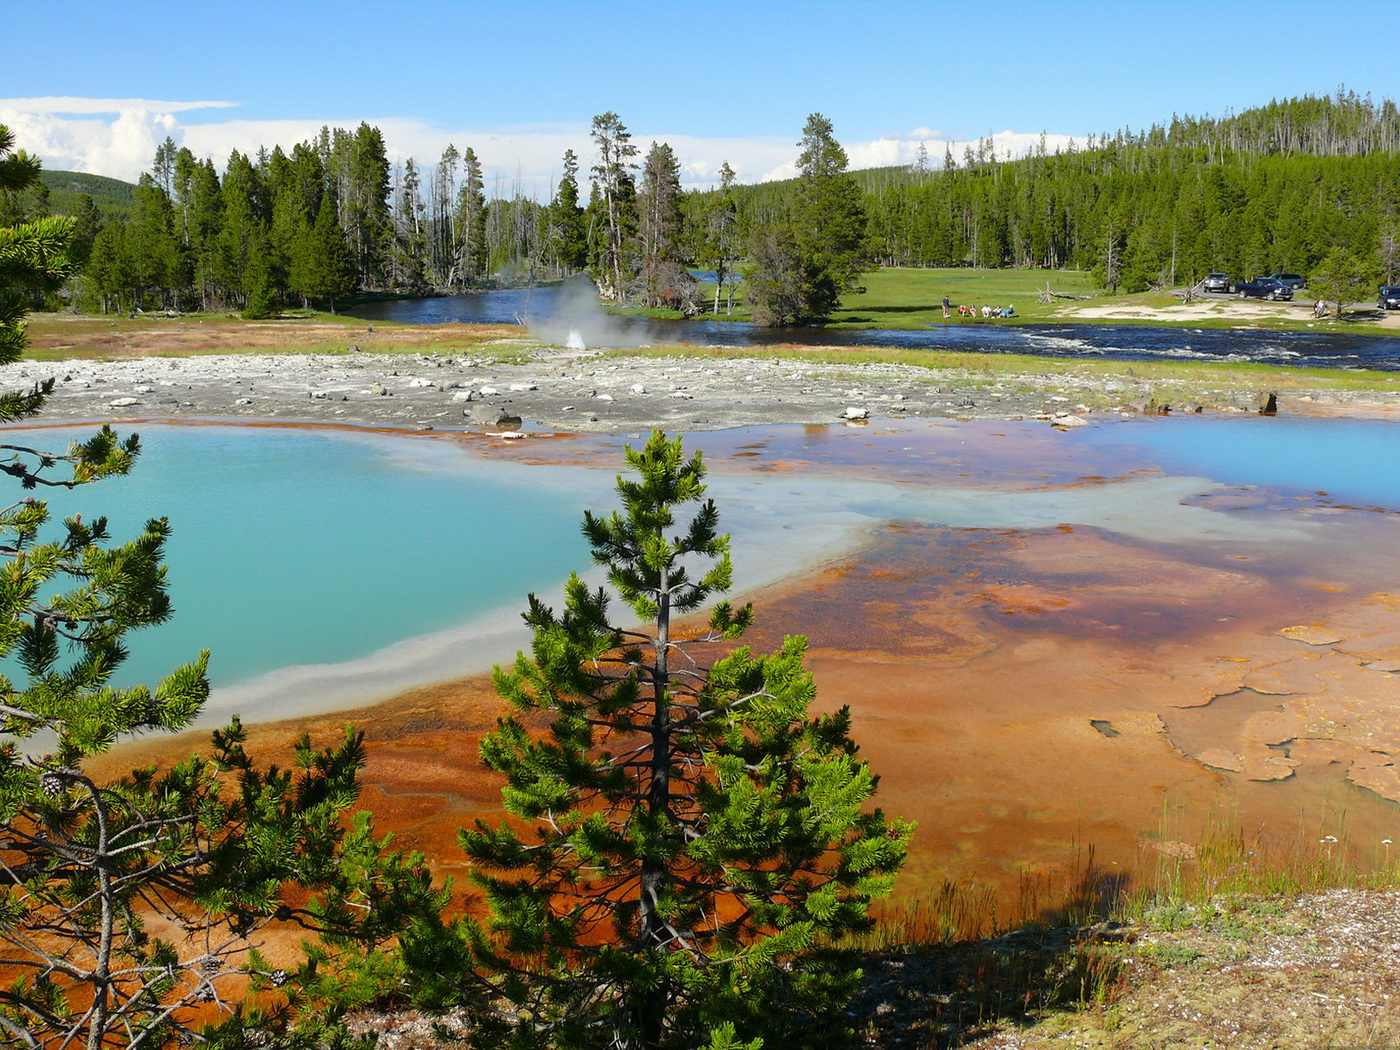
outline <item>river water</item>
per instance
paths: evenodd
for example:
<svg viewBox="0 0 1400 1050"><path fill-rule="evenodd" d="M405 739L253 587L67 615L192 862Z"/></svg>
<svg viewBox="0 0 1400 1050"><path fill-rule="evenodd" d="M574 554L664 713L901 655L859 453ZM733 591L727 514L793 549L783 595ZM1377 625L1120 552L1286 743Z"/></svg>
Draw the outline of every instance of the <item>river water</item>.
<svg viewBox="0 0 1400 1050"><path fill-rule="evenodd" d="M770 329L719 319L664 321L640 317L619 317L602 313L590 290L569 284L367 304L352 312L361 318L417 324L458 323L525 323L542 338L564 344L573 332L589 347L636 345L655 343L754 347L776 344L846 345L962 352L1014 353L1064 358L1094 358L1131 361L1164 359L1250 362L1279 366L1400 371L1400 338L1326 333L1199 329L1136 325L1019 324L1012 321L981 321L931 325L916 329L806 327Z"/></svg>

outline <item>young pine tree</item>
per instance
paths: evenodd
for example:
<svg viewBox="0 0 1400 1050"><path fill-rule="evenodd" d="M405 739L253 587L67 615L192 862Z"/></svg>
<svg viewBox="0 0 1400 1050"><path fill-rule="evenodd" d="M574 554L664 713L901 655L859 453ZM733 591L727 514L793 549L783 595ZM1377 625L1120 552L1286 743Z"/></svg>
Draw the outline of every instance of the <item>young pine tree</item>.
<svg viewBox="0 0 1400 1050"><path fill-rule="evenodd" d="M139 1049L200 1042L218 1047L344 1045L339 1023L349 1005L374 995L398 972L386 944L416 914L436 915L446 901L433 887L420 857L385 853L366 815L350 816L364 755L362 737L348 730L343 745L319 752L302 739L291 770L256 767L245 751L241 724L215 734L212 757L193 756L162 772L150 767L113 779L98 776L93 762L115 744L136 734L187 729L207 698L206 652L151 687L117 682L130 633L165 621L171 612L163 561L169 523L158 517L126 543L110 542L105 517L73 515L57 527L36 491L75 488L129 472L140 445L105 428L61 453L6 443L0 469L23 493L0 509L0 974L0 1046ZM45 220L0 229L0 364L17 360L25 347L24 293L52 288L67 275L70 220ZM38 176L38 163L11 151L13 137L0 125L0 188L22 188ZM27 391L0 393L0 423L29 419L41 411L52 380ZM275 933L301 935L316 934L299 963L270 964L256 949Z"/></svg>
<svg viewBox="0 0 1400 1050"><path fill-rule="evenodd" d="M729 644L751 624L751 608L715 604L705 630L677 626L675 617L694 612L731 585L728 537L717 534L718 512L705 493L702 458L684 459L680 442L655 433L642 451L626 450L635 478L616 482L622 508L603 518L585 514L584 531L612 589L645 628L622 627L612 614L607 591L571 577L560 614L532 596L525 619L535 631L532 652L496 674L497 689L521 714L503 719L481 745L484 762L507 779L501 796L512 821L460 833L490 909L490 920L458 925L456 942L419 939L408 952L426 978L424 995L441 1003L462 993L434 975L469 967L484 988L463 997L484 1007L479 1034L519 1046L652 1048L701 1045L720 1030L776 1047L831 1040L834 1020L860 975L841 948L843 937L870 927L870 901L886 893L904 858L912 826L867 808L877 784L849 736L849 710L813 718L808 709L814 692L800 636L766 657ZM707 667L696 654L715 642L730 652Z"/></svg>

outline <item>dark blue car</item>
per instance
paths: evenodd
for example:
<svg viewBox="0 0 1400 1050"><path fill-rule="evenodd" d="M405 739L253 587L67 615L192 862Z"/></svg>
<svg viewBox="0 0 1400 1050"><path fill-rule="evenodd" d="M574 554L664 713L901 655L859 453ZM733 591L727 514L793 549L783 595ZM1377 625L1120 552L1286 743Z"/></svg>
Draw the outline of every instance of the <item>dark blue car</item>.
<svg viewBox="0 0 1400 1050"><path fill-rule="evenodd" d="M1239 298L1253 297L1275 301L1289 301L1293 299L1293 290L1275 278L1269 277L1256 277L1248 282L1240 282L1235 285L1235 291Z"/></svg>

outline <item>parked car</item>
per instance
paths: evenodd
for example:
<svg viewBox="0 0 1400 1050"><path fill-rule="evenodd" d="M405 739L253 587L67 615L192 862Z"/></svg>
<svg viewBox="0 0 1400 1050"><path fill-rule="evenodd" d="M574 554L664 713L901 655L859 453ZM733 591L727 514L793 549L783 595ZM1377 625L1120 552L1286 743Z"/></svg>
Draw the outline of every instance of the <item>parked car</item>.
<svg viewBox="0 0 1400 1050"><path fill-rule="evenodd" d="M1385 310L1400 309L1400 286L1380 286L1377 304L1378 309Z"/></svg>
<svg viewBox="0 0 1400 1050"><path fill-rule="evenodd" d="M1301 275L1290 273L1276 273L1269 276L1293 290L1297 290L1306 287L1306 279Z"/></svg>
<svg viewBox="0 0 1400 1050"><path fill-rule="evenodd" d="M1211 272L1206 275L1202 282L1203 291L1229 294L1232 290L1232 283L1228 275L1222 272Z"/></svg>
<svg viewBox="0 0 1400 1050"><path fill-rule="evenodd" d="M1234 289L1240 298L1252 297L1277 301L1288 301L1293 299L1293 290L1274 277L1255 277L1249 281L1237 283Z"/></svg>

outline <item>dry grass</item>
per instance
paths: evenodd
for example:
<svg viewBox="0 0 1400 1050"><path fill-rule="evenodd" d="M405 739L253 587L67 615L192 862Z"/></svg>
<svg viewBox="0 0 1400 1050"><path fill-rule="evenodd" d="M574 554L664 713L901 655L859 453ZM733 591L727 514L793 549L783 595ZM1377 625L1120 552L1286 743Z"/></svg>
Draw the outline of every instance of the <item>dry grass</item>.
<svg viewBox="0 0 1400 1050"><path fill-rule="evenodd" d="M1228 1046L1235 1050L1293 1047L1392 1047L1400 1044L1400 861L1390 842L1349 843L1344 813L1327 821L1335 833L1307 828L1285 842L1245 835L1228 817L1217 816L1193 845L1164 834L1138 860L1148 884L1133 888L1095 867L1092 850L1075 851L1076 861L1059 879L1024 882L1016 912L1002 928L994 894L945 885L940 892L887 918L866 952L867 981L857 1006L865 1046L919 1050L964 1046L981 1050L1070 1046L1108 1049Z"/></svg>
<svg viewBox="0 0 1400 1050"><path fill-rule="evenodd" d="M319 314L287 315L275 320L252 322L220 315L109 317L37 313L29 318L29 346L25 355L32 360L116 360L147 357L277 353L296 354L346 354L359 350L376 353L456 353L468 350L476 356L514 357L528 342L524 329L509 325L399 325Z"/></svg>

